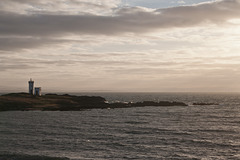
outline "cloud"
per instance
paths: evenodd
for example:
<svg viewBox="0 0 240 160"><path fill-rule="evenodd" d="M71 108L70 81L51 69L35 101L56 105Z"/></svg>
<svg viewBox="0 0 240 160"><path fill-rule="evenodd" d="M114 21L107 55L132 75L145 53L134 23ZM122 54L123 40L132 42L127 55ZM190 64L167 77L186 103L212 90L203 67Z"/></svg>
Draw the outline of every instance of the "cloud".
<svg viewBox="0 0 240 160"><path fill-rule="evenodd" d="M142 8L126 8L120 9L115 12L118 15L114 16L83 15L48 15L44 14L32 15L24 15L12 14L2 11L0 15L0 34L3 35L9 34L22 35L54 35L71 33L72 34L104 34L109 35L116 34L120 34L128 32L136 33L147 32L163 28L178 27L187 27L201 24L205 22L218 23L223 23L232 18L240 18L240 2L237 0L227 0L223 1L220 1L193 6L184 6L157 10L152 12L146 10Z"/></svg>
<svg viewBox="0 0 240 160"><path fill-rule="evenodd" d="M118 0L50 0L52 1L46 0L41 0L37 1L29 0L1 0L0 3L0 10L19 14L34 14L39 13L46 14L44 13L59 14L76 14L80 13L97 14L103 14L109 12L112 8L116 8L120 3L122 1Z"/></svg>
<svg viewBox="0 0 240 160"><path fill-rule="evenodd" d="M68 1L64 0L62 3L58 4L59 0L49 1L44 0L40 1L24 0L2 0L0 4L4 4L0 8L0 41L4 42L0 46L0 50L6 49L23 47L40 46L46 42L53 42L54 39L68 35L105 35L109 36L122 35L129 33L139 34L151 32L162 29L167 29L179 27L192 27L207 23L218 24L227 23L230 19L234 19L240 18L240 0L225 0L191 6L184 6L155 10L139 7L134 7L116 8L120 1L115 2L111 0L110 4L106 3L109 1L97 1L74 0ZM95 8L108 8L112 10L112 15L85 14L81 14L80 11L73 14L63 14L70 9L68 8L73 6L84 7L95 6ZM9 9L9 4L21 4L19 8L23 7L28 12L24 14L13 12L13 8ZM53 10L62 14L50 14ZM22 37L17 39L11 38L15 36ZM32 11L27 7L33 7ZM13 43L11 47L9 47L10 42ZM40 11L36 13L36 8ZM24 38L26 37L35 37L33 38ZM15 10L18 10L17 5ZM44 43L43 39L46 40Z"/></svg>
<svg viewBox="0 0 240 160"><path fill-rule="evenodd" d="M36 37L14 36L8 36L10 37L3 36L5 37L0 37L0 50L5 51L12 50L19 51L23 49L41 48L42 47L57 46L63 44L67 44L71 43L72 44L77 43L78 45L83 44L94 42L94 40L90 41L91 40L76 40L70 39L54 38Z"/></svg>
<svg viewBox="0 0 240 160"><path fill-rule="evenodd" d="M186 2L182 0L176 2L180 4L185 4Z"/></svg>

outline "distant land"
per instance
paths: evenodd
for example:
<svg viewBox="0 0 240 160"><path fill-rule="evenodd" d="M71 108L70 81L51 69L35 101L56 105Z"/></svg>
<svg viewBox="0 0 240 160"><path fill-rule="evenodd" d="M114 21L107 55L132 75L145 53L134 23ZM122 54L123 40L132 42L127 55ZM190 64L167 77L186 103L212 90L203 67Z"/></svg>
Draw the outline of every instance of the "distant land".
<svg viewBox="0 0 240 160"><path fill-rule="evenodd" d="M47 94L40 96L38 96L32 95L28 93L8 93L10 94L5 94L0 96L0 111L32 111L36 110L41 111L78 111L86 109L94 109L98 108L102 109L106 108L121 108L134 107L157 106L188 106L188 105L182 102L176 102L162 101L158 102L150 101L138 102L134 103L128 102L122 103L124 102L114 103L108 103L105 98L98 96L77 96L65 94L60 95L56 94Z"/></svg>

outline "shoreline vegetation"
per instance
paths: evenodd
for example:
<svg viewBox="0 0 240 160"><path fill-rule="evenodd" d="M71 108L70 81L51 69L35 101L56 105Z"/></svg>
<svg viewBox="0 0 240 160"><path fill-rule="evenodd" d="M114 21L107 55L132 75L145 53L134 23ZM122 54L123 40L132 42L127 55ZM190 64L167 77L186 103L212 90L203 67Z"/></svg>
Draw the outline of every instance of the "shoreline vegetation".
<svg viewBox="0 0 240 160"><path fill-rule="evenodd" d="M139 107L152 106L188 106L188 105L182 102L178 102L160 101L161 102L147 101L133 103L131 102L126 102L108 103L105 98L98 96L77 96L66 94L61 95L55 94L47 94L40 96L36 96L26 93L8 93L10 94L5 94L0 96L0 111L80 111L86 109L99 109L122 108Z"/></svg>

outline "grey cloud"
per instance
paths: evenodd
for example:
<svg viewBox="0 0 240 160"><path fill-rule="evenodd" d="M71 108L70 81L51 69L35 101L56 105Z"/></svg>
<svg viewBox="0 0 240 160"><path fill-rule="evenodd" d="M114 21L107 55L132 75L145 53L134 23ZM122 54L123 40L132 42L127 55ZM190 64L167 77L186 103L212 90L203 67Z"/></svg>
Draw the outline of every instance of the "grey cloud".
<svg viewBox="0 0 240 160"><path fill-rule="evenodd" d="M2 55L1 57L0 55L0 66L1 70L5 70L24 69L40 68L53 67L57 67L62 66L60 67L73 66L85 66L85 68L93 68L91 67L96 66L99 68L105 68L107 72L111 70L122 68L122 70L131 70L131 68L136 68L134 67L139 66L141 68L152 68L152 69L161 67L161 68L167 65L169 69L172 66L181 65L181 63L171 62L155 62L151 63L147 62L141 62L129 60L119 61L121 60L105 59L106 58L100 56L94 57L84 57L84 59L78 59L70 58L72 59L62 58L58 59L60 58L53 57L53 59L49 60L50 59L36 58L27 58L13 57L15 56L10 57L6 55Z"/></svg>
<svg viewBox="0 0 240 160"><path fill-rule="evenodd" d="M18 39L11 38L1 39L0 50L15 48L35 47L38 44L46 44L46 42L60 43L51 39L66 35L111 35L120 35L126 33L145 33L164 28L196 26L205 22L218 24L227 22L227 20L234 18L240 18L240 0L225 0L193 6L185 6L163 9L152 11L147 11L143 8L124 8L116 10L114 16L83 15L59 15L37 14L17 14L4 11L0 11L0 36L23 36L38 37L41 39L35 39L31 40L23 37ZM28 0L24 0L25 3L31 2ZM11 0L14 1L21 2L17 0ZM41 40L45 38L45 41Z"/></svg>
<svg viewBox="0 0 240 160"><path fill-rule="evenodd" d="M121 32L121 26L118 21L116 17L93 16L89 15L82 16L74 15L24 15L8 14L2 12L0 15L0 35L12 35L45 36L59 35L70 34L113 34L117 32Z"/></svg>
<svg viewBox="0 0 240 160"><path fill-rule="evenodd" d="M63 66L72 65L78 63L78 61L72 60L52 60L28 58L20 58L14 57L0 56L0 71L20 70L26 70L39 69L54 66Z"/></svg>
<svg viewBox="0 0 240 160"><path fill-rule="evenodd" d="M4 65L0 64L0 71L15 70L20 70L32 68L36 68L34 67L29 65L23 64L20 65L18 64Z"/></svg>
<svg viewBox="0 0 240 160"><path fill-rule="evenodd" d="M168 27L184 27L196 25L208 21L214 23L224 22L229 19L234 18L240 18L240 4L238 0L226 0L214 3L210 3L194 6L187 6L163 9L157 10L153 12L148 12L143 9L129 8L125 8L116 12L118 16L107 16L85 15L21 15L5 13L1 12L0 17L0 34L3 35L45 35L44 36L69 33L74 34L107 34L105 35L119 34L129 32L145 32Z"/></svg>
<svg viewBox="0 0 240 160"><path fill-rule="evenodd" d="M36 66L33 66L32 63L34 61L26 60L25 58L25 60L17 58L2 56L0 56L0 71L19 70L23 70L32 68L36 68Z"/></svg>
<svg viewBox="0 0 240 160"><path fill-rule="evenodd" d="M94 14L99 13L97 14L105 13L111 11L111 8L115 8L119 2L115 0L97 0L93 1L83 0L50 0L52 1L46 0L37 0L39 1L31 0L1 0L0 3L0 10L19 14L27 14L31 13L36 14L62 14L60 15L67 14L72 14L81 13L79 12L86 14Z"/></svg>
<svg viewBox="0 0 240 160"><path fill-rule="evenodd" d="M87 43L91 43L95 41L83 40L74 40L60 39L62 38L57 39L40 37L27 37L21 36L17 37L11 36L9 37L0 37L0 50L4 51L13 50L19 50L23 49L36 48L56 45L64 43L76 43L80 44Z"/></svg>
<svg viewBox="0 0 240 160"><path fill-rule="evenodd" d="M240 8L240 1L238 0L224 0L220 1L217 1L213 3L205 3L200 5L190 6L184 6L165 9L160 9L155 11L158 12L170 22L171 23L166 24L166 25L179 27L184 26L189 26L194 25L205 22L218 23L224 22L232 18L239 18Z"/></svg>
<svg viewBox="0 0 240 160"><path fill-rule="evenodd" d="M41 0L37 1L31 0L1 0L2 4L5 3L13 3L24 4L37 5L41 6L42 5L52 5L54 4L56 6L63 5L67 5L71 6L72 5L76 5L92 7L107 8L107 6L115 6L118 3L116 2L115 2L116 4L114 5L111 1L107 0L92 1L82 0L50 0L52 1L46 0Z"/></svg>
<svg viewBox="0 0 240 160"><path fill-rule="evenodd" d="M39 47L45 44L45 43L49 43L49 41L44 41L43 39L27 38L8 37L1 38L0 36L0 49L3 50L9 50L22 49L35 47Z"/></svg>

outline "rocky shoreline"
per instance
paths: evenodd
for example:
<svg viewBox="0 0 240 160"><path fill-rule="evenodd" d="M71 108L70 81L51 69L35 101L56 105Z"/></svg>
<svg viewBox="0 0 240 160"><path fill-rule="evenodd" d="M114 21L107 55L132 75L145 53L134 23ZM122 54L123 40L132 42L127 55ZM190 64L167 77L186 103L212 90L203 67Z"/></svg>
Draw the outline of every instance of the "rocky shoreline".
<svg viewBox="0 0 240 160"><path fill-rule="evenodd" d="M11 94L7 94L0 96L0 111L32 111L36 110L43 111L78 111L86 109L103 108L101 109L108 108L125 108L134 107L157 106L188 106L188 105L182 102L178 102L160 101L161 102L148 101L132 103L130 102L124 103L118 102L120 103L108 103L105 98L98 96L77 96L65 94L61 95L53 94L46 94L42 96L37 96L31 95L27 93L9 93Z"/></svg>

